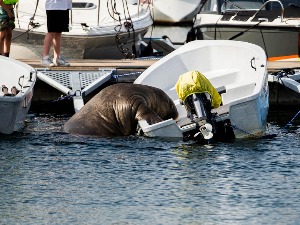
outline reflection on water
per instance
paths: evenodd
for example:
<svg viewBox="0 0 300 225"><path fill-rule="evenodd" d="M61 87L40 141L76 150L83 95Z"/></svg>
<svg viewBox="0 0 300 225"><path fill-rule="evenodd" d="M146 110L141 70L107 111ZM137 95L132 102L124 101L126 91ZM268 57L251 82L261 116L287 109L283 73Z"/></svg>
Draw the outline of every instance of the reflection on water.
<svg viewBox="0 0 300 225"><path fill-rule="evenodd" d="M300 188L300 163L299 118L286 128L276 122L270 121L268 131L278 135L272 139L241 140L230 143L217 143L206 145L201 145L191 142L179 142L138 137L106 138L77 137L60 132L61 127L68 117L48 115L29 115L27 126L23 133L15 134L11 136L1 135L0 156L0 212L1 224L273 224L297 224L299 220Z"/></svg>

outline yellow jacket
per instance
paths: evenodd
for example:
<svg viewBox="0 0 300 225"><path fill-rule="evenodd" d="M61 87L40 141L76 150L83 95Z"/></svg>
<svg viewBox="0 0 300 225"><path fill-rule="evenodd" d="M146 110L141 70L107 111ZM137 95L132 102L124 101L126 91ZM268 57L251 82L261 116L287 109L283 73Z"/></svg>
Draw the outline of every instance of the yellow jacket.
<svg viewBox="0 0 300 225"><path fill-rule="evenodd" d="M217 91L206 77L198 71L189 71L189 72L182 74L179 78L175 86L178 97L184 102L189 95L197 93L201 93L206 92L210 94L211 98L212 109L213 108L218 108L220 105L222 101L220 94Z"/></svg>

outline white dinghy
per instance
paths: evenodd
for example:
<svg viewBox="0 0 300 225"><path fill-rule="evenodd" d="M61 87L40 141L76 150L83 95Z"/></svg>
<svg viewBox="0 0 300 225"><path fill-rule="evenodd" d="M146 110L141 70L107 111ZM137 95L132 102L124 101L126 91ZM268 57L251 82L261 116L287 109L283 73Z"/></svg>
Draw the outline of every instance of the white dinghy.
<svg viewBox="0 0 300 225"><path fill-rule="evenodd" d="M132 58L139 56L141 40L153 23L151 16L149 7L143 7L133 2L122 0L72 0L72 10L70 10L70 31L62 33L62 45L61 54L68 59L80 59L84 58L91 59L109 59ZM45 6L45 0L20 0L15 8L16 18L16 27L13 31L13 42L27 48L38 56L41 56L45 34L47 33L47 22Z"/></svg>
<svg viewBox="0 0 300 225"><path fill-rule="evenodd" d="M154 64L146 70L136 79L135 83L153 86L164 90L174 102L178 110L179 116L176 121L170 120L155 124L149 125L143 120L139 124L146 136L161 137L183 137L188 134L189 135L198 136L202 133L202 138L209 139L213 137L226 138L243 138L264 135L269 105L269 95L266 53L259 46L244 42L224 40L216 40L214 41L192 41L177 49ZM221 106L211 109L205 108L205 104L196 92L192 92L194 108L194 118L187 114L186 105L182 104L176 91L175 85L177 84L181 75L189 72L204 75L210 84L220 98ZM212 103L213 97L204 92L207 99Z"/></svg>
<svg viewBox="0 0 300 225"><path fill-rule="evenodd" d="M0 80L2 87L2 92L0 96L0 133L5 134L10 134L23 128L25 124L25 117L26 117L30 107L33 94L33 90L36 80L37 75L35 70L30 66L26 64L16 60L1 56L0 57L0 61L1 71Z"/></svg>

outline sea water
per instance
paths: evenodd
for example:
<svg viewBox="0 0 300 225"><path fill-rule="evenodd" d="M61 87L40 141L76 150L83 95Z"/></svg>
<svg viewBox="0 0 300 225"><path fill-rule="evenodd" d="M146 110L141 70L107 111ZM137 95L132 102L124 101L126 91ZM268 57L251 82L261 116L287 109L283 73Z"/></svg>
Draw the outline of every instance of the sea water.
<svg viewBox="0 0 300 225"><path fill-rule="evenodd" d="M300 117L287 124L295 114L277 114L268 123L268 133L277 135L273 137L244 140L237 140L231 143L214 143L203 145L191 142L131 136L114 138L80 137L62 133L60 129L70 116L65 115L29 114L24 132L8 135L0 135L0 224L144 224L260 224L300 224Z"/></svg>

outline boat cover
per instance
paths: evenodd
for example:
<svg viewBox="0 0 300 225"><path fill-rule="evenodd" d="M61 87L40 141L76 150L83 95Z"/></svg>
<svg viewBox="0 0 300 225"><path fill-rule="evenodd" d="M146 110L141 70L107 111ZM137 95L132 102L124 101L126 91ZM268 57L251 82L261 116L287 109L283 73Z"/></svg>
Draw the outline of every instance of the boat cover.
<svg viewBox="0 0 300 225"><path fill-rule="evenodd" d="M189 95L198 93L202 93L206 92L211 95L211 100L212 108L218 108L220 105L222 101L220 94L217 91L206 77L198 71L190 71L180 75L180 76L175 86L178 97L184 102Z"/></svg>

